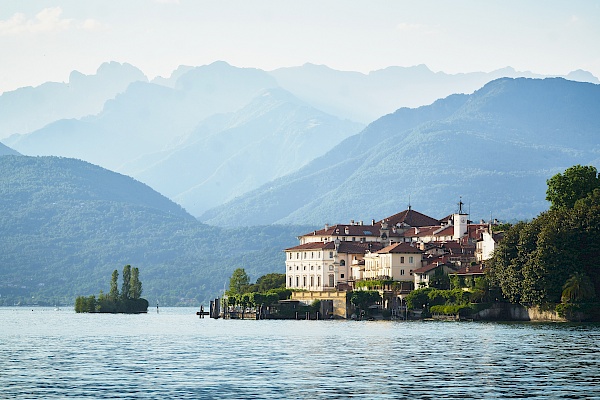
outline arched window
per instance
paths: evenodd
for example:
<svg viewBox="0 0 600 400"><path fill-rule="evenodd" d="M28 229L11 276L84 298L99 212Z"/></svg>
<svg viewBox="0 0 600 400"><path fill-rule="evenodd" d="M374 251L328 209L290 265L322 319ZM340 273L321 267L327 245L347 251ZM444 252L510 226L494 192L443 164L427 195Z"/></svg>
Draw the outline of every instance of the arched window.
<svg viewBox="0 0 600 400"><path fill-rule="evenodd" d="M341 260L340 262L340 266L345 266L345 260Z"/></svg>

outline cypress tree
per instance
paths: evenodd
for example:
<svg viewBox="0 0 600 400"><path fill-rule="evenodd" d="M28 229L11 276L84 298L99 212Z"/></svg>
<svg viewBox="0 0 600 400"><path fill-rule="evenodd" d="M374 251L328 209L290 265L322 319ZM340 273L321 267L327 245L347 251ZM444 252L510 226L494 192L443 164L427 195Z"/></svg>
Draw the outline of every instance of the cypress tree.
<svg viewBox="0 0 600 400"><path fill-rule="evenodd" d="M123 282L121 292L121 297L124 302L130 298L130 294L131 272L131 267L128 263L123 269L123 277L122 275Z"/></svg>
<svg viewBox="0 0 600 400"><path fill-rule="evenodd" d="M112 274L111 282L110 284L109 299L114 302L118 301L119 300L118 281L118 271L115 269Z"/></svg>
<svg viewBox="0 0 600 400"><path fill-rule="evenodd" d="M131 269L130 288L129 287L130 293L129 297L132 299L138 299L141 297L142 289L142 284L140 280L139 279L139 269L135 267Z"/></svg>

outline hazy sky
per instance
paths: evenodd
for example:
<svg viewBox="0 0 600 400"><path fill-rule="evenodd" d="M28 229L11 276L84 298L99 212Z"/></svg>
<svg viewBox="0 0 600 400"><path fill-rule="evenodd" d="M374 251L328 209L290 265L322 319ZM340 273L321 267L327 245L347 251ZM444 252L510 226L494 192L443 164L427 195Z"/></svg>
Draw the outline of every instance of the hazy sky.
<svg viewBox="0 0 600 400"><path fill-rule="evenodd" d="M66 82L72 69L92 75L101 63L108 61L128 62L138 67L150 78L169 75L179 65L204 65L220 59L241 67L255 67L267 70L307 63L324 64L336 69L366 72L391 66L407 66L425 64L433 70L451 73L493 70L507 66L545 74L564 74L577 69L585 69L600 77L600 2L592 0L571 1L455 1L301 0L297 1L275 0L206 1L198 0L128 0L14 1L0 0L0 92L50 81Z"/></svg>

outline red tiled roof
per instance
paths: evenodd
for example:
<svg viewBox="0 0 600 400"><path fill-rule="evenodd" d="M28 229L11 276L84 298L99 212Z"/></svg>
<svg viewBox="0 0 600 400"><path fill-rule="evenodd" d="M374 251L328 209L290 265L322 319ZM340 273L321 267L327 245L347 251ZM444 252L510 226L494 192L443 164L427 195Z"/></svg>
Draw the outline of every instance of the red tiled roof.
<svg viewBox="0 0 600 400"><path fill-rule="evenodd" d="M384 246L378 242L363 242L365 243L358 242L346 241L342 241L339 246L338 253L357 254L363 254L368 251L375 252L381 249Z"/></svg>
<svg viewBox="0 0 600 400"><path fill-rule="evenodd" d="M302 235L303 236L339 236L372 237L374 236L379 237L380 233L379 226L365 225L356 224L350 225L346 225L338 224L336 225L328 226L327 229L322 229L318 230Z"/></svg>
<svg viewBox="0 0 600 400"><path fill-rule="evenodd" d="M289 248L286 248L285 251L290 251L309 250L316 250L325 249L326 247L329 243L319 242L309 242L311 243L307 243ZM333 243L331 243L331 248L333 248Z"/></svg>
<svg viewBox="0 0 600 400"><path fill-rule="evenodd" d="M415 273L424 273L429 272L439 267L443 267L444 264L439 264L433 263L417 269L412 272Z"/></svg>
<svg viewBox="0 0 600 400"><path fill-rule="evenodd" d="M363 254L368 251L375 252L381 249L384 246L378 242L363 242L363 243L355 241L340 241L337 253L356 254ZM285 251L294 251L317 250L335 250L335 244L332 240L327 242L312 242L285 249Z"/></svg>
<svg viewBox="0 0 600 400"><path fill-rule="evenodd" d="M476 265L474 266L466 266L461 268L452 274L455 275L482 275L486 273L486 269L484 265Z"/></svg>
<svg viewBox="0 0 600 400"><path fill-rule="evenodd" d="M405 224L412 227L418 227L427 226L438 225L438 220L418 212L411 209L408 209L394 215L388 217L376 223L379 227L383 221L387 222L390 228L395 225L404 223Z"/></svg>
<svg viewBox="0 0 600 400"><path fill-rule="evenodd" d="M403 243L396 243L388 246L376 252L380 254L395 253L400 253L419 254L424 252L418 248L407 243L401 242Z"/></svg>

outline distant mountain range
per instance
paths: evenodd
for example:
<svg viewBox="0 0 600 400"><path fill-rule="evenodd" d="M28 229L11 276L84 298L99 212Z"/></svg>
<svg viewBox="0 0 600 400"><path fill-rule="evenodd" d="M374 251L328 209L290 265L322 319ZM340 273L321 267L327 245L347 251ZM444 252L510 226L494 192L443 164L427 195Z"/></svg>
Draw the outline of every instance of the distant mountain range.
<svg viewBox="0 0 600 400"><path fill-rule="evenodd" d="M267 72L250 68L237 68L221 61L201 67L181 66L168 78L158 77L149 82L138 69L127 64L107 63L96 74L88 77L74 71L68 84L51 83L4 93L0 98L0 128L0 136L15 133L2 142L23 155L50 155L77 158L138 179L175 201L191 213L207 222L229 225L242 223L299 222L308 215L310 221L354 214L389 214L400 200L405 207L409 197L420 202L437 179L428 179L435 166L435 177L448 174L444 164L457 162L453 172L470 178L489 169L468 160L479 160L471 152L484 145L472 140L477 134L469 130L481 130L489 140L504 143L505 129L518 131L531 115L514 112L512 124L509 117L497 121L481 120L502 115L504 104L489 103L489 113L462 108L482 94L452 95L456 93L471 93L496 77L509 76L539 77L531 72L520 72L507 68L489 73L448 74L433 72L423 65L408 68L392 67L367 74L339 71L311 64ZM523 209L516 203L509 208L502 199L494 199L495 203L479 207L480 198L472 198L473 214L508 213L515 218L532 217L545 203L527 194ZM367 175L378 182L402 183L393 191L403 199L377 199L377 207L361 197L366 187L358 187L357 175ZM571 147L561 147L566 157L549 156L558 162L523 165L523 171L538 178L561 168L569 161L587 162L587 156L595 147L584 149L585 155L575 156ZM447 158L450 147L440 148L446 137L439 132L459 135L463 148L462 162ZM547 102L544 85L524 88L522 92L510 91L502 95L506 102L521 101L510 96L528 96L527 90L538 90L547 106L539 111L552 110L559 115L564 111ZM598 83L598 79L584 71L573 71L567 78ZM567 101L585 108L577 91ZM305 182L287 191L289 180ZM453 186L457 192L468 196L472 191ZM393 172L400 180L379 177ZM520 134L527 143L530 127ZM574 130L580 123L566 117ZM329 208L328 213L315 213L320 207ZM439 211L425 201L423 208ZM358 195L359 206L348 199ZM373 122L358 137L366 122ZM503 165L493 170L508 173ZM274 213L255 217L267 210ZM272 197L267 194L274 191L282 191ZM445 100L428 105L439 97Z"/></svg>
<svg viewBox="0 0 600 400"><path fill-rule="evenodd" d="M131 65L112 62L102 64L98 69L95 75L86 75L74 70L66 83L48 82L36 87L26 87L0 94L0 139L4 138L17 133L24 134L29 133L57 120L79 118L90 115L94 115L101 111L105 102L114 98L117 94L126 90L130 83L138 81L147 81L146 76L138 69Z"/></svg>
<svg viewBox="0 0 600 400"><path fill-rule="evenodd" d="M205 120L179 143L168 150L143 156L123 166L120 171L140 179L185 207L190 213L197 215L258 187L267 182L293 172L327 151L346 138L362 129L362 125L348 121L343 121L310 107L282 89L266 89L246 106L234 113L216 115Z"/></svg>
<svg viewBox="0 0 600 400"><path fill-rule="evenodd" d="M545 78L549 76L526 71L517 71L510 67L488 72L479 72L452 74L431 71L427 66L400 67L394 66L364 74L356 72L334 70L323 65L306 64L299 67L281 68L271 72L280 86L315 107L341 118L347 118L367 124L402 107L413 108L430 104L439 99L458 93L471 93L493 80L504 77ZM600 83L597 77L586 71L578 70L561 77L569 80L596 83Z"/></svg>
<svg viewBox="0 0 600 400"><path fill-rule="evenodd" d="M297 172L278 179L204 214L201 219L209 224L228 225L233 222L240 225L306 223L315 224L377 219L403 209L411 202L414 209L431 216L440 218L452 212L461 195L473 218L528 219L549 206L545 200L546 180L556 173L576 164L600 165L600 85L575 82L559 78L548 79L502 78L489 83L471 95L453 95L432 104L414 109L403 108L372 123L361 133L347 139Z"/></svg>
<svg viewBox="0 0 600 400"><path fill-rule="evenodd" d="M153 304L159 299L161 305L198 305L221 293L235 267L245 268L253 279L267 273L280 271L284 264L281 249L295 244L295 236L310 228L304 227L261 227L227 230L201 224L179 206L138 181L79 160L53 157L34 157L5 155L0 158L0 305L27 304L73 304L76 296L98 294L100 290L108 291L110 275L115 268L120 272L127 263L139 268L145 297Z"/></svg>

